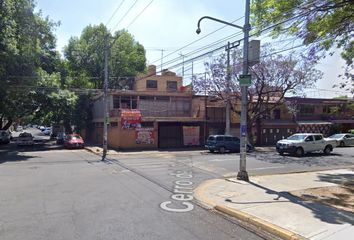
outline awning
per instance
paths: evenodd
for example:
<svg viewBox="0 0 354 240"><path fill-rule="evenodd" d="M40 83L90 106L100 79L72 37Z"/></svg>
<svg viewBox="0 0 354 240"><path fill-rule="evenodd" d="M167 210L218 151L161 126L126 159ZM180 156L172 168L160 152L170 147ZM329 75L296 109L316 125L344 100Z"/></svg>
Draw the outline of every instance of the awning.
<svg viewBox="0 0 354 240"><path fill-rule="evenodd" d="M323 121L297 121L296 123L299 125L331 125L332 123L333 122Z"/></svg>
<svg viewBox="0 0 354 240"><path fill-rule="evenodd" d="M354 123L354 119L344 119L342 120L332 120L332 123Z"/></svg>

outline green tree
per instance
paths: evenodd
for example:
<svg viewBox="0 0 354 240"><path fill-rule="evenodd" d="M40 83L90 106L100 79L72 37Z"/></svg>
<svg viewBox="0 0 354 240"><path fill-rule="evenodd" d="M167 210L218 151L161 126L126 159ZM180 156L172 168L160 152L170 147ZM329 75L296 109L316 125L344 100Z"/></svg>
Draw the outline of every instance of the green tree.
<svg viewBox="0 0 354 240"><path fill-rule="evenodd" d="M272 54L276 51L265 44L262 50L264 56L259 63L249 69L252 76L252 84L248 89L248 123L250 138L252 142L252 130L260 120L271 117L271 112L284 104L285 96L290 94L295 95L303 94L303 90L314 85L317 80L321 78L322 73L315 69L316 62L302 55L298 55L294 53L290 53L286 56L279 54ZM231 67L232 77L230 84L227 83L227 69L226 54L223 54L211 62L205 64L207 75L206 79L202 77L193 80L193 90L197 93L202 94L206 91L208 96L212 96L223 101L229 101L231 106L231 110L240 116L240 110L234 107L241 102L240 89L238 81L238 77L242 72L242 50L236 50L233 53ZM229 86L230 95L226 96L227 86Z"/></svg>
<svg viewBox="0 0 354 240"><path fill-rule="evenodd" d="M104 25L102 24L96 26L87 26L82 32L81 37L72 37L69 41L68 45L65 47L64 54L67 61L70 72L69 77L71 85L75 85L79 82L88 88L102 88L104 75L104 58L105 40L106 38L109 46L110 46L109 63L110 86L113 86L120 89L128 87L130 78L145 70L146 59L145 54L145 50L143 46L134 40L133 36L126 31L117 31L112 35Z"/></svg>
<svg viewBox="0 0 354 240"><path fill-rule="evenodd" d="M350 91L354 95L354 77L353 73L354 65L354 40L353 36L354 28L354 0L253 0L251 8L252 18L252 23L256 28L256 32L272 25L276 26L271 31L272 37L278 37L284 35L289 35L294 36L301 40L308 48L308 56L317 59L326 55L326 53L333 54L333 49L337 48L341 49L341 57L345 60L347 65L344 70L344 74L338 77L342 77L341 84L333 86Z"/></svg>
<svg viewBox="0 0 354 240"><path fill-rule="evenodd" d="M6 125L0 127L6 129L11 125L13 121L32 113L36 110L36 105L35 101L36 95L35 87L37 86L38 76L37 72L42 69L50 73L54 72L59 59L59 55L55 48L55 38L52 32L57 24L52 22L47 18L43 18L40 13L35 13L35 4L33 0L2 0L0 3L0 120L5 119L8 121Z"/></svg>
<svg viewBox="0 0 354 240"><path fill-rule="evenodd" d="M304 44L312 46L311 50L313 54L322 50L328 50L334 46L343 49L342 56L346 61L348 65L353 64L354 54L354 41L352 36L354 29L354 0L289 0L285 1L273 0L254 0L251 8L253 25L259 30L274 24L278 24L272 29L272 35L276 37L282 34L294 35L303 40Z"/></svg>

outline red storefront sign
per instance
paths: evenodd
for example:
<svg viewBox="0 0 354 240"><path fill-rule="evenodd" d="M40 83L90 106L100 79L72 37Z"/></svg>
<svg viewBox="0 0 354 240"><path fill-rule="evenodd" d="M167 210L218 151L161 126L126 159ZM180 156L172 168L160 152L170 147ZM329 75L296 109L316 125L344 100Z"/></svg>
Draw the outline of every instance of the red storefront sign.
<svg viewBox="0 0 354 240"><path fill-rule="evenodd" d="M136 128L141 127L141 114L140 110L121 110L121 123L122 129L132 129Z"/></svg>
<svg viewBox="0 0 354 240"><path fill-rule="evenodd" d="M154 144L155 139L154 138L154 129L152 128L136 128L136 144Z"/></svg>

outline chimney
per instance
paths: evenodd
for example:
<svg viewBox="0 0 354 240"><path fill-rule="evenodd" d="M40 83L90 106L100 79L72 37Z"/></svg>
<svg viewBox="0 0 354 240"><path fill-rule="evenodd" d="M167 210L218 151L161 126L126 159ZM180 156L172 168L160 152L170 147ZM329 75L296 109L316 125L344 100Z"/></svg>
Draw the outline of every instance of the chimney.
<svg viewBox="0 0 354 240"><path fill-rule="evenodd" d="M149 65L148 68L148 75L156 75L156 66L154 65Z"/></svg>

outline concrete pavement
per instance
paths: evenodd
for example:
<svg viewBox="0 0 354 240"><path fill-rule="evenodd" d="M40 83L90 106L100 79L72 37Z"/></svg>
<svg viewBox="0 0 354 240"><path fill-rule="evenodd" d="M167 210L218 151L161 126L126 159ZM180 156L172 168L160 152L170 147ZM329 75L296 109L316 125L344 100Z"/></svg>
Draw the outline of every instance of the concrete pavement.
<svg viewBox="0 0 354 240"><path fill-rule="evenodd" d="M285 239L351 239L354 234L354 214L326 205L312 201L306 201L292 195L290 192L304 189L324 187L338 186L344 183L354 184L354 169L329 170L328 171L284 174L250 177L250 182L245 182L234 179L217 179L206 181L196 188L194 192L194 197L200 202L239 219L248 222ZM336 197L341 198L339 194Z"/></svg>

